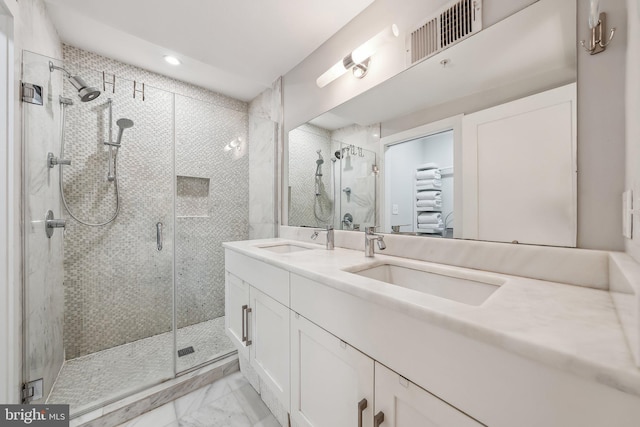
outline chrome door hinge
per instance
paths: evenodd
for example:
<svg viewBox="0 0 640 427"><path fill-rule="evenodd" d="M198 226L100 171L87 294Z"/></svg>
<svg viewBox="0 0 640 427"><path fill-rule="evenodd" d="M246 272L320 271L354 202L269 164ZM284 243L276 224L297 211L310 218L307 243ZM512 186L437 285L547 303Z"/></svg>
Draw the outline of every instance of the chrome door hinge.
<svg viewBox="0 0 640 427"><path fill-rule="evenodd" d="M22 101L33 104L43 106L43 90L42 86L37 85L29 83L22 82Z"/></svg>
<svg viewBox="0 0 640 427"><path fill-rule="evenodd" d="M42 399L43 395L43 378L25 383L23 385L21 399L22 397L22 403L28 403L32 401Z"/></svg>

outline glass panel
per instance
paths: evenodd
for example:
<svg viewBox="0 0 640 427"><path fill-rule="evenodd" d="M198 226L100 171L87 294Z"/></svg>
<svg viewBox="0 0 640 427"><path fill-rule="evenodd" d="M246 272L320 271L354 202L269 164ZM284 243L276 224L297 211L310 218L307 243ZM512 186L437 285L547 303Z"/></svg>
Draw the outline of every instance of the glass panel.
<svg viewBox="0 0 640 427"><path fill-rule="evenodd" d="M335 159L332 148L330 132L316 126L307 124L290 131L289 137L289 225L296 226L322 226L331 222L334 212L335 191L339 185L335 185L340 177L335 175L340 171L331 159ZM335 212L339 214L339 207L336 206Z"/></svg>
<svg viewBox="0 0 640 427"><path fill-rule="evenodd" d="M248 239L249 225L249 167L248 144L248 116L246 112L229 109L184 96L176 95L175 113L176 117L176 298L177 348L180 355L177 361L177 372L184 371L235 351L224 330L224 257L223 242Z"/></svg>
<svg viewBox="0 0 640 427"><path fill-rule="evenodd" d="M43 404L54 383L64 360L63 335L64 313L63 262L63 229L56 229L50 239L45 233L45 218L47 211L51 210L56 218L64 218L59 197L59 184L57 170L47 168L47 152L59 152L60 105L57 101L63 86L62 75L49 73L48 64L50 59L24 51L22 81L42 87L43 106L22 102L23 137L24 223L24 253L25 271L24 308L24 351L23 376L27 382L43 378L43 398L31 401Z"/></svg>
<svg viewBox="0 0 640 427"><path fill-rule="evenodd" d="M337 129L326 129L307 123L290 131L288 152L289 162L289 180L288 211L289 225L298 226L322 226L332 223L336 229L353 230L364 230L365 226L376 226L376 195L378 191L376 153L379 143L379 125L362 126L353 125Z"/></svg>
<svg viewBox="0 0 640 427"><path fill-rule="evenodd" d="M27 252L29 277L26 284L27 324L27 342L32 343L41 339L37 331L53 316L55 330L49 338L57 352L63 348L66 359L48 403L70 403L73 415L174 376L173 304L174 198L173 167L173 94L147 86L142 100L141 92L134 95L133 82L116 77L115 93L103 93L93 101L81 102L77 91L62 71L48 72L48 58L25 53L23 79L28 82L36 72L45 88L45 107L25 104L24 125L27 172ZM44 211L52 206L55 217L67 219L66 231L57 228L51 240L46 238L43 225ZM64 64L72 76L80 76L91 86L103 89L102 73ZM109 180L109 127L110 105L112 110L111 141L116 142L122 127L121 148L112 148L115 180ZM46 158L49 151L55 156L71 161L70 166L47 167ZM60 205L60 192L57 179L61 167L63 171L64 194L69 211ZM54 377L60 356L53 357L46 355L42 358ZM63 107L66 114L63 152L59 130ZM54 276L39 261L55 259ZM28 345L26 359L31 360L39 353L35 345ZM40 374L31 363L27 368L27 378L34 379ZM162 225L162 251L157 243L157 224ZM83 226L78 220L88 223L109 223L98 227ZM62 105L60 94L73 101L73 105ZM43 286L55 288L53 292L42 293ZM62 336L62 314L64 318L64 340ZM38 277L47 275L44 284ZM64 305L63 300L62 277L64 281ZM109 222L117 211L117 218Z"/></svg>
<svg viewBox="0 0 640 427"><path fill-rule="evenodd" d="M364 230L365 226L376 226L376 175L373 171L373 167L376 163L376 153L356 145L333 141L331 145L342 152L341 159L335 166L339 168L340 188L339 217L335 219L335 224L340 224L338 228L346 230Z"/></svg>

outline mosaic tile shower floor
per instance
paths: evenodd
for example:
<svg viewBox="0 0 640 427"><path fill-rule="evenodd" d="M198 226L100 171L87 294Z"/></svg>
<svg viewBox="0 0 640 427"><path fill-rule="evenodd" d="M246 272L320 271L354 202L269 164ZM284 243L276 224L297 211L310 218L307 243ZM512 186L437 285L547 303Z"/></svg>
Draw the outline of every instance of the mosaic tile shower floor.
<svg viewBox="0 0 640 427"><path fill-rule="evenodd" d="M82 411L101 402L110 400L136 391L165 379L173 378L173 337L171 332L165 333L66 361L62 368L47 403L63 403L70 404L72 414ZM177 367L178 373L234 351L233 345L224 332L224 316L218 318L179 329L177 335L177 348L181 349L190 346L194 347L195 352L177 359Z"/></svg>

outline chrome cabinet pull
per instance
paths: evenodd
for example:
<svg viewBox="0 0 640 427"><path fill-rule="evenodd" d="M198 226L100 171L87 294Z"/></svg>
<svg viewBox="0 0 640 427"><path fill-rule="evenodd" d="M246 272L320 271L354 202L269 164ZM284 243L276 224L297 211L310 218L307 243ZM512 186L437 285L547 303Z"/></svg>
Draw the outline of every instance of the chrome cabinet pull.
<svg viewBox="0 0 640 427"><path fill-rule="evenodd" d="M156 225L157 237L157 249L158 251L162 251L163 247L163 226L162 222L158 222Z"/></svg>
<svg viewBox="0 0 640 427"><path fill-rule="evenodd" d="M242 308L242 341L244 344L247 340L246 331L246 317L245 312L248 307L247 305L243 305Z"/></svg>
<svg viewBox="0 0 640 427"><path fill-rule="evenodd" d="M374 420L374 427L379 427L384 421L384 414L381 410L378 414L375 415Z"/></svg>
<svg viewBox="0 0 640 427"><path fill-rule="evenodd" d="M243 305L242 308L242 342L245 343L245 346L250 346L252 343L248 336L248 314L252 312L252 309L247 305Z"/></svg>
<svg viewBox="0 0 640 427"><path fill-rule="evenodd" d="M361 400L358 404L358 427L362 427L363 425L362 419L364 410L368 407L367 399L366 398Z"/></svg>

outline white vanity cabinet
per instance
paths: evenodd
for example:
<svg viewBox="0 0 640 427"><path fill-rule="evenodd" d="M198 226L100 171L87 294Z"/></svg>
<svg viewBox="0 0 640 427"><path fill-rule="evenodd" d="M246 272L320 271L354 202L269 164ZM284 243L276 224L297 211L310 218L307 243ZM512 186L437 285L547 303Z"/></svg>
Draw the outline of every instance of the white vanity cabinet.
<svg viewBox="0 0 640 427"><path fill-rule="evenodd" d="M243 356L248 359L252 367L277 397L283 407L289 410L290 398L290 378L289 347L290 339L289 310L287 306L266 294L262 289L276 290L275 294L288 297L288 272L239 254L227 251L225 299L225 326L229 337ZM255 276L256 271L265 273L263 277Z"/></svg>
<svg viewBox="0 0 640 427"><path fill-rule="evenodd" d="M382 365L376 362L375 367L375 406L376 422L373 426L392 427L479 427L484 426L445 402Z"/></svg>
<svg viewBox="0 0 640 427"><path fill-rule="evenodd" d="M250 328L247 321L248 317L249 303L249 295L250 285L227 271L226 273L225 300L225 327L227 334L238 350L240 354L249 360L249 353L250 343L247 343Z"/></svg>
<svg viewBox="0 0 640 427"><path fill-rule="evenodd" d="M291 312L291 382L292 386L291 413L292 423L298 427L352 427L373 426L374 361L370 358L296 313Z"/></svg>

